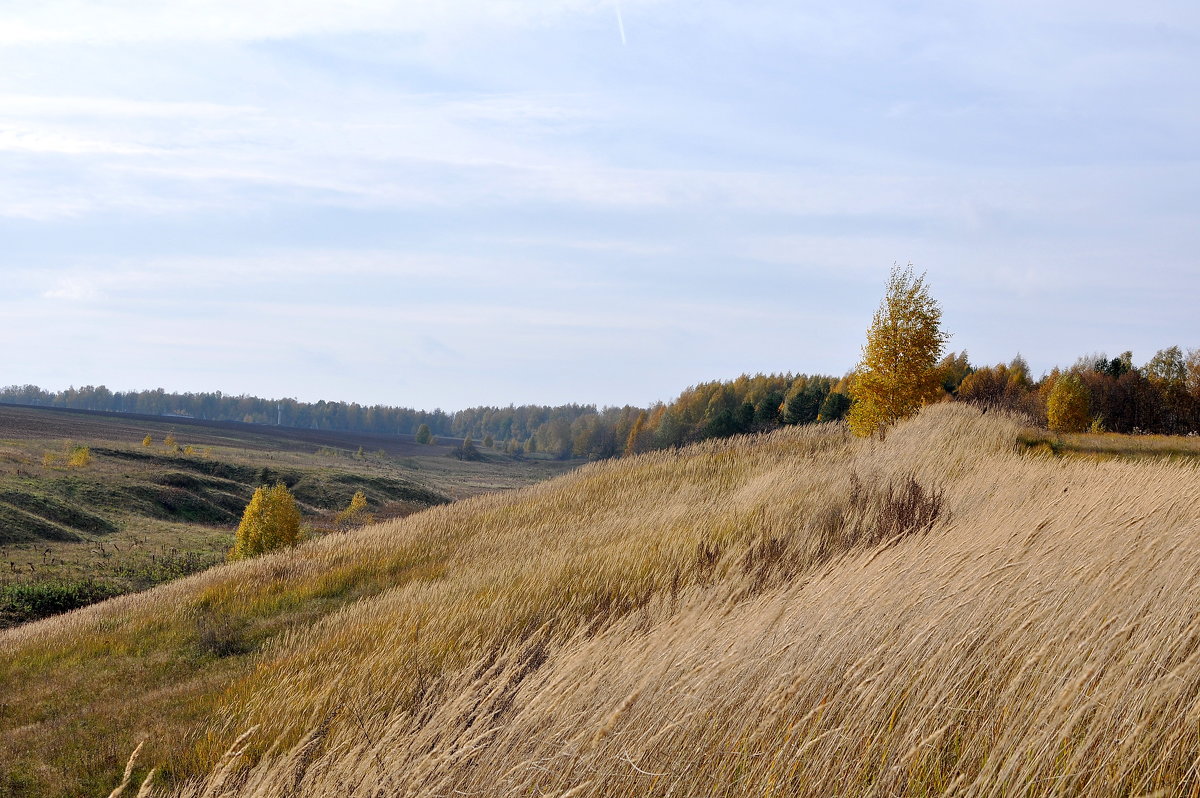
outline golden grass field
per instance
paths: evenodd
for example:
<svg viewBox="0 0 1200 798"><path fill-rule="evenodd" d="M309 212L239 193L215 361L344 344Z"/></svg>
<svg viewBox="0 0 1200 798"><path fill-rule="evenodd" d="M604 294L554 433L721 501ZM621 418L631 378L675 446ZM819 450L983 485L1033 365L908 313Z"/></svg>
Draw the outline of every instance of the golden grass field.
<svg viewBox="0 0 1200 798"><path fill-rule="evenodd" d="M1026 446L1017 420L950 404L930 407L880 441L852 439L836 425L796 428L593 465L519 492L478 497L258 559L231 564L152 590L0 633L0 794L104 794L118 785L128 754L145 741L121 794L197 796L468 796L1191 795L1200 793L1200 476L1195 460L1059 458Z"/></svg>

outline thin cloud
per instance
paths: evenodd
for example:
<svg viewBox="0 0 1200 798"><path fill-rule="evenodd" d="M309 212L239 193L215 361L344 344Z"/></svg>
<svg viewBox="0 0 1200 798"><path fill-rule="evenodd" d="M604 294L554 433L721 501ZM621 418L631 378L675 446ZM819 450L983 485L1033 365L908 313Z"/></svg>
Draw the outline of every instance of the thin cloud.
<svg viewBox="0 0 1200 798"><path fill-rule="evenodd" d="M65 42L108 43L185 40L190 41L248 41L361 31L422 33L503 27L545 26L565 16L596 13L594 0L546 0L536 3L514 3L503 0L410 0L401 4L386 0L346 0L335 5L319 0L244 3L237 0L210 0L185 4L93 2L89 0L44 0L7 9L0 25L0 44L16 45Z"/></svg>
<svg viewBox="0 0 1200 798"><path fill-rule="evenodd" d="M1110 325L1089 351L1129 333L1128 347L1149 353L1193 331L1196 272L1199 113L1180 99L1200 91L1196 4L1151 0L1138 6L987 1L804 5L786 0L662 0L419 0L151 3L147 0L50 0L14 5L0 22L0 269L10 293L0 301L11 318L55 318L45 338L16 341L11 380L51 383L88 380L139 388L172 381L195 388L319 395L333 383L349 398L442 407L519 396L616 402L666 396L691 381L755 368L842 372L852 361L889 265L910 260L930 272L960 347L986 354L1078 345ZM272 351L287 368L263 370L263 352L243 342L271 340L281 328L290 340ZM419 356L425 336L458 354ZM638 29L627 49L615 47L627 17ZM1100 307L1093 325L1061 325L1084 317ZM355 354L305 362L320 352Z"/></svg>
<svg viewBox="0 0 1200 798"><path fill-rule="evenodd" d="M76 302L88 302L100 299L103 295L95 283L85 278L77 277L64 277L58 279L53 287L43 292L41 297L53 301Z"/></svg>

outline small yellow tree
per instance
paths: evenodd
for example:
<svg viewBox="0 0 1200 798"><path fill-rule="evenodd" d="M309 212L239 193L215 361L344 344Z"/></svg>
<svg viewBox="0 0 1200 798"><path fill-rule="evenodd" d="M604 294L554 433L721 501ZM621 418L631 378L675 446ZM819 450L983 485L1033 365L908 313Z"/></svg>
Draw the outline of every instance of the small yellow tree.
<svg viewBox="0 0 1200 798"><path fill-rule="evenodd" d="M177 443L173 433L169 433L164 439L164 445L170 448L174 448Z"/></svg>
<svg viewBox="0 0 1200 798"><path fill-rule="evenodd" d="M272 488L261 487L257 489L244 512L236 534L236 542L229 554L230 560L251 557L286 546L295 546L300 540L300 528L301 516L293 495L282 482L277 482Z"/></svg>
<svg viewBox="0 0 1200 798"><path fill-rule="evenodd" d="M849 428L857 435L864 437L884 432L888 426L918 410L923 404L941 394L941 376L939 362L949 335L940 330L941 308L928 292L924 275L915 276L910 264L903 268L895 266L888 281L885 296L874 316L853 381L853 396L855 403L848 413Z"/></svg>
<svg viewBox="0 0 1200 798"><path fill-rule="evenodd" d="M630 456L635 455L642 451L642 440L645 434L645 430L648 418L647 413L644 411L639 413L627 437L624 452L625 456Z"/></svg>
<svg viewBox="0 0 1200 798"><path fill-rule="evenodd" d="M80 468L88 466L91 461L89 448L85 446L80 446L74 448L68 458L67 465L74 468Z"/></svg>
<svg viewBox="0 0 1200 798"><path fill-rule="evenodd" d="M1068 373L1055 381L1047 400L1047 419L1049 428L1056 432L1084 432L1090 425L1089 411L1089 394L1087 388L1076 374Z"/></svg>
<svg viewBox="0 0 1200 798"><path fill-rule="evenodd" d="M366 497L363 491L359 490L354 494L346 508L337 513L335 517L335 524L338 529L344 530L354 526L371 523L372 518L366 511L368 506Z"/></svg>
<svg viewBox="0 0 1200 798"><path fill-rule="evenodd" d="M148 434L142 439L142 444L144 447L148 447L152 445L153 441L152 435Z"/></svg>

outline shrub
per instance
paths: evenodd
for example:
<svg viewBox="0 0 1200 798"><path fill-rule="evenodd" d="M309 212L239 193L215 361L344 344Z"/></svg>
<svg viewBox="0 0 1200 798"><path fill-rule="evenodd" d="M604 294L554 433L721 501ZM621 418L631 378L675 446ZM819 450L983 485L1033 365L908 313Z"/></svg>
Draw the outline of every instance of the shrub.
<svg viewBox="0 0 1200 798"><path fill-rule="evenodd" d="M360 490L355 492L347 507L335 515L335 526L339 529L344 530L350 527L369 523L373 520L367 510L368 503L364 492Z"/></svg>
<svg viewBox="0 0 1200 798"><path fill-rule="evenodd" d="M201 609L195 620L196 646L202 655L209 655L220 658L248 653L253 647L247 635L249 623L243 618L231 615L226 612L207 609Z"/></svg>
<svg viewBox="0 0 1200 798"><path fill-rule="evenodd" d="M453 448L448 454L449 456L460 460L471 461L477 461L483 459L469 434L464 440L461 445Z"/></svg>
<svg viewBox="0 0 1200 798"><path fill-rule="evenodd" d="M273 488L257 488L245 510L237 531L237 540L229 555L230 559L238 559L255 556L277 549L296 545L300 540L300 526L301 516L293 495L282 482L277 482Z"/></svg>
<svg viewBox="0 0 1200 798"><path fill-rule="evenodd" d="M112 585L90 579L69 580L65 579L50 580L13 584L0 588L0 628L52 616L88 605L118 595L121 591Z"/></svg>

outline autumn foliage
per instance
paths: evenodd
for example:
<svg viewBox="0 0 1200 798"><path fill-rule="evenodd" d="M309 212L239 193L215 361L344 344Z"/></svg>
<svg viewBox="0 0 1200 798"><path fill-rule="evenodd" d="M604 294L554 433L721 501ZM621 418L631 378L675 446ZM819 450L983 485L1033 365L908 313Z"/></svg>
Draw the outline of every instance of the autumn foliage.
<svg viewBox="0 0 1200 798"><path fill-rule="evenodd" d="M911 266L893 268L887 286L885 296L874 316L853 382L854 406L849 410L848 423L853 433L865 437L881 432L899 420L915 413L924 403L941 395L942 372L937 367L949 335L940 330L941 308L928 292L924 275L916 276Z"/></svg>
<svg viewBox="0 0 1200 798"><path fill-rule="evenodd" d="M1049 430L1060 432L1084 432L1089 426L1090 422L1088 392L1078 376L1069 372L1055 381L1047 402L1047 418Z"/></svg>
<svg viewBox="0 0 1200 798"><path fill-rule="evenodd" d="M258 487L246 508L236 533L236 543L229 555L230 559L240 559L259 555L277 549L296 545L301 539L300 528L301 516L293 495L281 481L272 487Z"/></svg>

